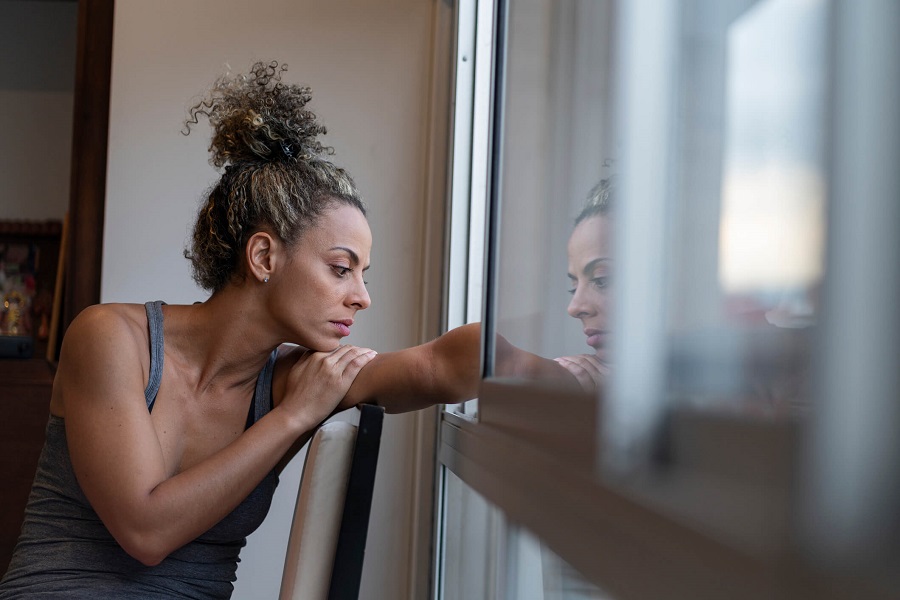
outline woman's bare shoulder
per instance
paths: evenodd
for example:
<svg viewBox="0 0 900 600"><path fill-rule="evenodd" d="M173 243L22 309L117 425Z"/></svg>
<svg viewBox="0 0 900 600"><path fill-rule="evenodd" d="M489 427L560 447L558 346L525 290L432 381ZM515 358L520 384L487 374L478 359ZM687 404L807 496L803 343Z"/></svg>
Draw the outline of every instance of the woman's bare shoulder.
<svg viewBox="0 0 900 600"><path fill-rule="evenodd" d="M110 389L135 389L135 398L145 385L150 365L149 336L144 305L130 304L102 304L88 307L78 314L67 329L63 341L52 396L50 409L52 414L65 418L69 412L80 406L88 407L92 400L99 400Z"/></svg>
<svg viewBox="0 0 900 600"><path fill-rule="evenodd" d="M82 343L99 342L113 343L115 345L132 341L140 343L149 342L149 337L145 307L139 304L110 303L94 305L86 308L78 314L66 331L66 339L71 338Z"/></svg>
<svg viewBox="0 0 900 600"><path fill-rule="evenodd" d="M146 323L146 308L144 304L128 303L104 303L90 306L80 312L76 319L118 318L125 318L133 320L142 320Z"/></svg>

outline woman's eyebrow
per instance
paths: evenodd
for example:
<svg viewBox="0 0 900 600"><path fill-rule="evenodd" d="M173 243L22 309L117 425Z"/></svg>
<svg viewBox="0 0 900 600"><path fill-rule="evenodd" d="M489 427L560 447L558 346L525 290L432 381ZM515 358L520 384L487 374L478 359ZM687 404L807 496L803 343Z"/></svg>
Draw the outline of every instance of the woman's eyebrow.
<svg viewBox="0 0 900 600"><path fill-rule="evenodd" d="M609 258L603 257L599 257L588 262L583 269L583 274L588 275L600 264L609 262Z"/></svg>
<svg viewBox="0 0 900 600"><path fill-rule="evenodd" d="M341 246L336 246L329 249L332 250L338 250L346 252L349 256L352 264L356 266L360 264L360 260L358 254L353 250L347 247ZM371 267L368 265L363 268L363 272L369 269Z"/></svg>

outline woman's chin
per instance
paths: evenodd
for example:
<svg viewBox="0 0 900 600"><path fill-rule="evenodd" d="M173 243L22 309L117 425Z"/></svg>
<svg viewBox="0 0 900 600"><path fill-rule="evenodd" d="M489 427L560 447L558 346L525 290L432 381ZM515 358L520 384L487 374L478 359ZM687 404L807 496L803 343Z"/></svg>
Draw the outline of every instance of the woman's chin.
<svg viewBox="0 0 900 600"><path fill-rule="evenodd" d="M315 351L320 352L330 353L336 350L340 347L340 342L333 342L329 343L317 344L315 348L311 348Z"/></svg>
<svg viewBox="0 0 900 600"><path fill-rule="evenodd" d="M340 343L338 340L320 339L312 340L308 339L298 343L298 345L313 352L323 352L328 353L332 352L340 347Z"/></svg>

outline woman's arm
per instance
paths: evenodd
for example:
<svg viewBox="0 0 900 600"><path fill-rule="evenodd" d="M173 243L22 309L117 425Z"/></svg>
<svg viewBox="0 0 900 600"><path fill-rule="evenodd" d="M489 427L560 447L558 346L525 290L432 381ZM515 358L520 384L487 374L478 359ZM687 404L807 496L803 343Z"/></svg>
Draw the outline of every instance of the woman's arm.
<svg viewBox="0 0 900 600"><path fill-rule="evenodd" d="M63 345L54 393L61 393L72 464L79 483L94 510L125 551L146 565L159 564L168 554L204 533L241 503L298 438L313 429L332 410L365 360L347 351L340 356L320 354L303 363L292 376L303 384L258 422L216 453L180 472L178 464L167 464L164 449L144 400L140 352L125 316L108 307L94 307L83 312L69 327ZM184 435L210 435L210 432L189 432Z"/></svg>
<svg viewBox="0 0 900 600"><path fill-rule="evenodd" d="M481 327L478 322L456 328L428 343L401 351L381 353L362 369L339 407L346 408L361 403L374 403L384 407L390 414L420 409L440 403L456 403L476 397L481 379ZM496 339L495 372L507 376L525 378L557 379L563 386L579 385L575 376L557 362L520 349L498 335Z"/></svg>

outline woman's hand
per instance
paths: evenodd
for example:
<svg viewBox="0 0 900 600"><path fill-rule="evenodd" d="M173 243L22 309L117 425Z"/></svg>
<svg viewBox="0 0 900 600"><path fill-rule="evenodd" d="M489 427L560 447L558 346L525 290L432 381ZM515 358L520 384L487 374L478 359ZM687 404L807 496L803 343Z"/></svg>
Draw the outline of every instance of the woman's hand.
<svg viewBox="0 0 900 600"><path fill-rule="evenodd" d="M330 416L346 394L361 369L378 354L373 350L344 344L331 352L319 352L307 350L302 353L291 368L287 378L287 386L281 407L297 415L303 420L305 430L314 427Z"/></svg>
<svg viewBox="0 0 900 600"><path fill-rule="evenodd" d="M589 354L582 354L573 356L561 357L553 359L571 373L577 380L584 391L594 393L599 387L602 379L607 376L609 372L609 368L607 364L602 362L597 356Z"/></svg>

